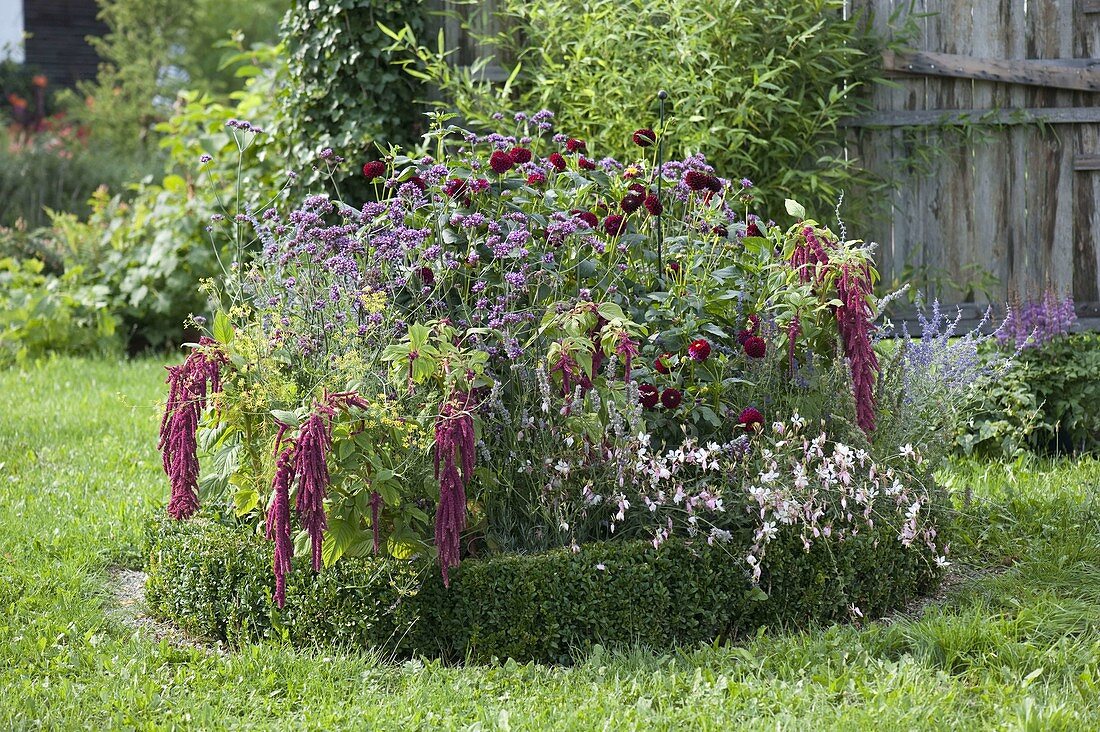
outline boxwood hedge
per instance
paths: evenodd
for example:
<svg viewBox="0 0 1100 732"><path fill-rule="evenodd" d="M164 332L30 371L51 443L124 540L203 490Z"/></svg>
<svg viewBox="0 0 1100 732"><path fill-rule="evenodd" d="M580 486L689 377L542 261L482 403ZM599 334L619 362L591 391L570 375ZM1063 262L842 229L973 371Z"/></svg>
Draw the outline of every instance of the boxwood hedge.
<svg viewBox="0 0 1100 732"><path fill-rule="evenodd" d="M424 655L454 660L487 661L497 657L562 663L599 642L607 647L635 643L656 648L695 644L744 634L765 627L801 627L849 618L854 605L868 618L889 611L935 586L938 575L927 552L917 547L905 549L890 530L874 529L843 541L819 539L807 553L796 536L781 536L770 544L760 588L753 588L739 556L731 556L730 545L714 546L670 540L657 549L645 541L605 543L528 555L511 554L464 561L446 589L432 564L371 558L347 559L317 574L297 562L288 580L286 608L277 610L272 600L271 547L260 535L202 518L183 523L158 518L149 525L147 601L152 612L198 634L239 643L265 638L283 638L294 644L373 648L398 656Z"/></svg>

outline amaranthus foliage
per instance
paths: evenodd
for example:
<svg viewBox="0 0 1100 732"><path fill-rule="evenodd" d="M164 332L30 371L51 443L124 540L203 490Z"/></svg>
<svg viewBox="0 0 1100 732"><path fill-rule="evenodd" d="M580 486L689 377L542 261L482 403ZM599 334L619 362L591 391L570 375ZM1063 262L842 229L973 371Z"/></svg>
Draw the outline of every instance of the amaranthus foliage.
<svg viewBox="0 0 1100 732"><path fill-rule="evenodd" d="M875 272L869 247L838 236L789 201L785 227L752 213L752 182L718 175L701 155L656 165L662 132L639 123L637 160L602 157L583 140L553 133L552 114L519 115L510 133L478 136L433 119L434 156L412 159L395 149L356 164L376 195L364 204L312 195L293 211L260 210L243 216L254 225L261 250L208 289L220 305L210 330L231 369L212 408L201 413L195 443L206 461L201 496L219 510L266 525L275 546L276 596L283 603L291 554L309 545L315 571L348 555L436 556L446 579L466 556L541 549L625 537L660 543L672 534L736 544L730 556L757 577L776 525L790 525L809 543L824 533L858 532L861 520L896 525L899 539L945 561L926 507L935 497L927 473L938 448L929 442L899 445L897 428L943 395L923 391L918 400L879 399L886 377L900 381L904 358L880 359L872 321ZM325 150L318 165L340 182L339 155Z"/></svg>

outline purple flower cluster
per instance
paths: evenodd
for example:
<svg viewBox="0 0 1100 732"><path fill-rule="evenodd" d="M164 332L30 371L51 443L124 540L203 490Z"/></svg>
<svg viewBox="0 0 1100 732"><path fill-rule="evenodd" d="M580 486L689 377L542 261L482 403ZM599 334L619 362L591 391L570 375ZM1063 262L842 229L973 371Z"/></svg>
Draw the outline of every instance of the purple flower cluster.
<svg viewBox="0 0 1100 732"><path fill-rule="evenodd" d="M997 335L998 344L1003 347L1026 348L1036 348L1058 337L1069 333L1076 321L1075 305L1072 297L1059 298L1051 290L1045 290L1041 298L1028 300L1021 305L1009 309L1005 322Z"/></svg>

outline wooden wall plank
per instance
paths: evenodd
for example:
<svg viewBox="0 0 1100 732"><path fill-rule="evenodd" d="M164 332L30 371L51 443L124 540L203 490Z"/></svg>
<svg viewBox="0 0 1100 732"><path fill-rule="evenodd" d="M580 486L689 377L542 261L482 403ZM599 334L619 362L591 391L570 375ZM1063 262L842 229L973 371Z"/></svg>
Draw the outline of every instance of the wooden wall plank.
<svg viewBox="0 0 1100 732"><path fill-rule="evenodd" d="M1100 123L1100 107L1070 107L1041 107L994 109L931 109L882 111L841 121L841 126L862 128L869 127L929 126L940 127L948 125L979 124L998 126L1047 124Z"/></svg>
<svg viewBox="0 0 1100 732"><path fill-rule="evenodd" d="M1076 300L1100 300L1100 172L1081 171L1073 174L1073 209L1074 227L1072 247L1073 255L1072 293ZM1100 14L1096 13L1100 3L1079 2L1077 15L1073 23L1073 48L1075 56L1086 58L1100 57ZM1083 124L1075 127L1070 142L1076 155L1087 156L1100 154L1100 124ZM1097 95L1078 92L1073 98L1076 106L1100 106Z"/></svg>
<svg viewBox="0 0 1100 732"><path fill-rule="evenodd" d="M1006 59L931 52L898 52L886 51L882 57L885 70L925 76L940 76L1040 86L1044 87L1100 91L1100 60L1064 63L1056 59L1047 61ZM1029 6L1028 12L1036 12Z"/></svg>

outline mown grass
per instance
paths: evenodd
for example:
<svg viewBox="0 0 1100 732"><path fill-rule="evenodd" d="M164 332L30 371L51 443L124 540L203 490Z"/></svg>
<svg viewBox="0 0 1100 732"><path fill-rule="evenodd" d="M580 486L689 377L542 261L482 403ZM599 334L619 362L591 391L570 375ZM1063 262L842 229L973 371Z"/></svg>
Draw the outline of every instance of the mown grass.
<svg viewBox="0 0 1100 732"><path fill-rule="evenodd" d="M519 664L457 668L422 662L390 663L371 657L258 645L225 655L169 646L127 628L109 609L107 568L113 563L136 563L141 514L165 492L154 444L162 371L157 363L58 360L31 369L0 372L0 591L0 729L134 728L499 729L1024 729L1100 730L1100 463L1094 460L960 466L949 475L958 491L970 485L976 500L963 514L954 550L973 564L1004 566L1003 573L974 581L917 619L789 634L778 628L737 646L661 651L595 652L570 669Z"/></svg>

